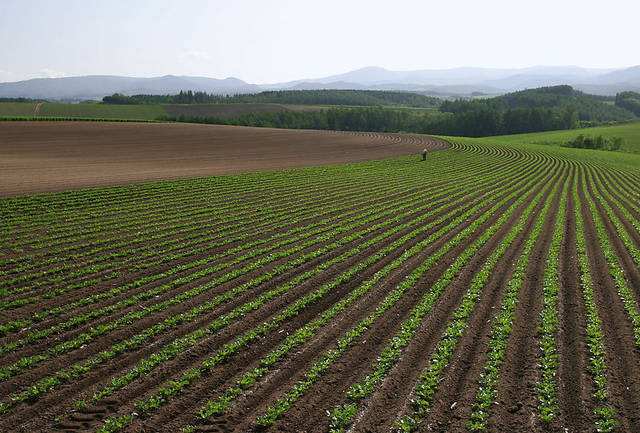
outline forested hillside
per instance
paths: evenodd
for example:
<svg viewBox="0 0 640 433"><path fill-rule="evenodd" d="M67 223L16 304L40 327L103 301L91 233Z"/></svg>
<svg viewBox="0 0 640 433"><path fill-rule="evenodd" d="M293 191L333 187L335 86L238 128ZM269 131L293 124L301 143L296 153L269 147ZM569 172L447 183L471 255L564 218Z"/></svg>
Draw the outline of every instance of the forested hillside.
<svg viewBox="0 0 640 433"><path fill-rule="evenodd" d="M572 129L634 119L634 113L611 103L607 98L584 94L568 86L557 86L513 93L494 98L468 100L442 101L440 112L382 107L352 108L334 108L311 112L252 113L228 119L189 117L170 117L169 120L285 128L326 129L353 131L410 132L478 137L496 135Z"/></svg>
<svg viewBox="0 0 640 433"><path fill-rule="evenodd" d="M622 92L617 95L615 101L615 105L620 108L625 109L633 113L637 116L640 116L640 93L628 91L626 92Z"/></svg>
<svg viewBox="0 0 640 433"><path fill-rule="evenodd" d="M129 96L118 94L111 95L103 98L103 102L109 104L213 104L236 103L267 103L313 105L377 106L401 106L419 108L434 108L439 106L441 102L438 98L430 97L414 93L405 92L358 90L290 90L286 91L268 91L255 94L228 95L212 94L194 91L182 91L175 95L137 95Z"/></svg>

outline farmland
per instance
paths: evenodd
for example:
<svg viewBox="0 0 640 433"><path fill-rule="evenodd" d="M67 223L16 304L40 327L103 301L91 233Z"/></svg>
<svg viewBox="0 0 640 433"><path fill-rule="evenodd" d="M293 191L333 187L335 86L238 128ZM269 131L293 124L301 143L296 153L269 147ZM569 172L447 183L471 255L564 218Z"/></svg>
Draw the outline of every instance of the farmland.
<svg viewBox="0 0 640 433"><path fill-rule="evenodd" d="M36 102L2 102L0 105L0 119L3 117L38 117L45 118L49 117L62 118L109 119L146 120L153 120L167 114L160 105L134 106L112 106L104 104L90 103L75 104L54 102L34 103Z"/></svg>
<svg viewBox="0 0 640 433"><path fill-rule="evenodd" d="M258 170L270 170L313 165L341 163L385 158L420 152L422 139L408 135L301 131L261 128L237 128L226 126L144 123L82 122L0 122L0 195L48 191L59 191L88 186L125 184L131 182L236 173Z"/></svg>
<svg viewBox="0 0 640 433"><path fill-rule="evenodd" d="M223 119L237 116L248 113L274 113L290 111L314 111L328 107L317 105L291 105L271 103L263 103L185 104L114 105L95 103L76 103L46 102L42 103L28 102L0 102L0 118L37 118L41 119L54 118L64 118L127 120L149 121L158 120L167 116L213 117Z"/></svg>
<svg viewBox="0 0 640 433"><path fill-rule="evenodd" d="M102 127L110 139L93 143L85 152L116 166L111 156L132 145L123 138L100 154L98 149L136 129L149 131L145 144L163 137L176 146L170 128L189 128L195 135L214 131L226 140L237 131L285 155L301 154L293 143L303 143L310 156L298 165L334 164L302 168L257 160L239 170L290 167L286 170L82 189L0 198L0 431L137 432L348 432L539 432L640 431L640 156L629 153L564 148L506 138L463 139L391 134L346 134L190 125L56 123L58 134L94 135ZM61 147L50 161L63 160L46 184L77 188L96 184L88 172L73 174L73 149ZM46 122L18 122L10 127L28 129L41 138L55 135ZM27 171L28 149L39 141L29 136L11 152ZM203 154L186 142L182 151L200 161ZM144 148L141 153L165 157L161 146ZM14 142L30 132L14 130L4 140ZM132 172L117 171L125 180L140 180ZM416 150L431 150L423 163ZM32 182L30 192L48 189ZM233 155L234 143L219 154ZM140 169L142 159L125 164ZM81 180L64 184L64 175ZM118 183L115 175L102 184Z"/></svg>
<svg viewBox="0 0 640 433"><path fill-rule="evenodd" d="M506 144L536 144L561 145L581 134L592 136L617 137L622 138L624 142L622 150L629 153L635 153L640 154L640 122L634 122L624 123L611 126L606 126L568 130L554 131L512 135L496 137L486 138L485 141L490 142L498 142Z"/></svg>

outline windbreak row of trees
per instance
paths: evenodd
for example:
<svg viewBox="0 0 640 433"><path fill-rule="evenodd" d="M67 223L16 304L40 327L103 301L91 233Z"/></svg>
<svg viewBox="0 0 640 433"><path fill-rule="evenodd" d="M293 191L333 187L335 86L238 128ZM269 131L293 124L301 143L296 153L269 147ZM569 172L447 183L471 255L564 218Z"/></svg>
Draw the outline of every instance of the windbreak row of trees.
<svg viewBox="0 0 640 433"><path fill-rule="evenodd" d="M166 118L170 120L188 122L299 129L320 129L350 131L400 132L406 132L470 136L474 137L562 129L571 129L577 126L576 112L547 109L518 109L502 112L486 109L457 113L424 112L407 110L399 110L377 107L369 108L336 108L318 111L292 111L273 113L256 113L244 114L236 118L228 119L181 116Z"/></svg>
<svg viewBox="0 0 640 433"><path fill-rule="evenodd" d="M1 99L0 97L0 102L20 103L24 103L31 102L29 103L38 102L47 102L46 100L40 99L25 98L23 97L12 98L2 97Z"/></svg>
<svg viewBox="0 0 640 433"><path fill-rule="evenodd" d="M104 97L103 102L107 104L133 105L152 104L214 104L237 103L269 103L311 105L338 105L361 106L401 106L417 108L434 108L439 106L441 102L438 98L430 97L414 93L406 92L358 90L287 90L285 91L268 91L255 94L229 95L210 94L205 92L191 91L182 91L175 95L136 95L130 96L119 94Z"/></svg>
<svg viewBox="0 0 640 433"><path fill-rule="evenodd" d="M475 137L510 134L567 129L575 129L578 125L578 118L576 110L571 107L561 108L519 108L503 110L497 110L490 107L479 106L471 110L457 112L452 114L448 121L448 133L452 135L461 135Z"/></svg>
<svg viewBox="0 0 640 433"><path fill-rule="evenodd" d="M316 111L293 111L250 113L241 115L235 118L220 118L189 116L166 117L166 120L200 123L225 124L232 125L300 129L338 130L343 131L408 132L425 132L431 129L440 117L450 117L446 114L436 113L430 115L404 110L394 110L377 107L369 108L334 108Z"/></svg>
<svg viewBox="0 0 640 433"><path fill-rule="evenodd" d="M204 92L195 91L182 91L174 95L154 95L142 94L130 96L118 93L108 96L103 97L102 102L106 104L119 105L147 105L170 104L194 104L217 103L225 97L219 95L215 95Z"/></svg>
<svg viewBox="0 0 640 433"><path fill-rule="evenodd" d="M283 91L267 91L252 95L238 95L229 99L234 102L271 103L313 105L341 105L364 106L401 106L419 108L434 108L439 106L442 101L437 98L409 92L366 90L287 90Z"/></svg>

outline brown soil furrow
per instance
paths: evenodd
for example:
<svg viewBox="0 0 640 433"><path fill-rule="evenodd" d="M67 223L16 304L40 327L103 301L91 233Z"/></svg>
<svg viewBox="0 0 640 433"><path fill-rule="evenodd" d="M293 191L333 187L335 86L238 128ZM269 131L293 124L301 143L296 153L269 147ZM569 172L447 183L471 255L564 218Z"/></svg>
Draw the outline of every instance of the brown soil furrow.
<svg viewBox="0 0 640 433"><path fill-rule="evenodd" d="M543 302L542 289L542 282L545 266L545 258L550 246L552 238L552 220L548 220L543 235L539 238L527 266L526 275L518 300L513 327L508 343L508 348L502 367L497 392L497 407L490 419L490 423L496 431L528 432L539 430L537 419L537 394L536 385L539 374L537 362L539 358L538 339L538 324ZM556 201L552 214L557 213L557 203Z"/></svg>
<svg viewBox="0 0 640 433"><path fill-rule="evenodd" d="M207 395L211 397L211 390L218 389L223 389L223 385L231 381L271 350L287 335L306 323L328 308L351 291L355 287L394 259L406 249L420 240L416 240L397 251L372 268L367 270L366 274L359 276L357 280L342 288L328 299L322 301L316 308L297 317L281 329L278 336L272 337L237 355L240 359L224 365L212 373L209 383L202 383L190 391L187 396L163 409L162 413L152 420L153 425L163 425L167 422L166 415L171 413L170 418L175 421L176 414L184 411L175 408L192 408ZM339 320L340 326L332 324L331 331L324 332L309 344L316 348L308 350L309 345L300 350L306 355L308 361L327 344L347 326L366 314L386 292L381 288L366 297L354 306ZM408 264L394 274L393 281L398 281L411 270ZM446 241L445 239L440 239L427 251L431 251ZM470 222L469 222L454 231L451 236L460 230ZM192 417L192 410L184 412ZM343 325L341 320L346 320L347 323ZM426 235L419 238L424 239Z"/></svg>
<svg viewBox="0 0 640 433"><path fill-rule="evenodd" d="M145 387L150 388L158 381L168 374L177 374L188 365L197 361L199 357L205 357L213 350L236 336L239 332L243 332L281 309L284 305L307 291L317 287L341 269L345 269L375 251L381 246L377 245L366 250L350 260L335 268L324 272L321 276L302 285L288 295L273 301L257 313L249 316L204 343L199 350L193 350L186 354L186 358L167 365L147 377L148 381L142 384L142 388L138 387L134 390L125 389L123 393L132 396L121 398L125 401L141 392ZM111 363L106 369L98 369L94 373L73 386L44 399L33 406L25 409L30 412L37 408L49 408L67 398L66 404L70 403L68 399L74 398L77 393L77 389L83 389L98 380L104 380L115 372L120 371L146 355L153 352L159 343L145 347L141 353L137 352L120 361ZM223 312L218 310L189 326L187 330L180 329L162 337L165 342L184 334L188 331L202 326ZM331 305L341 294L337 294L320 303L316 309L321 311L325 305ZM372 274L384 264L382 263L369 269L357 279L359 281ZM276 345L277 339L265 341L271 345ZM392 260L394 256L385 257L384 263ZM24 414L17 413L16 418L25 418ZM355 282L344 289L348 290L354 286ZM277 338L286 336L284 330ZM298 320L303 320L306 316L301 314ZM256 295L253 293L248 296L244 301ZM312 315L318 312L314 310L306 315ZM401 237L401 233L393 238ZM427 237L427 233L420 238ZM262 291L268 288L261 287ZM462 208L459 212L464 212Z"/></svg>
<svg viewBox="0 0 640 433"><path fill-rule="evenodd" d="M500 310L505 288L511 278L515 265L524 247L524 241L531 231L536 219L544 205L544 201L552 191L549 191L533 212L525 228L518 236L498 264L490 280L484 289L478 305L471 318L468 330L460 342L453 359L446 372L437 394L434 398L434 403L430 417L423 423L438 431L457 432L465 432L477 391L478 381L486 360L486 352L494 317ZM552 198L553 202L545 221L541 236L536 242L529 259L526 277L522 290L526 291L528 282L542 279L545 258L551 241L551 236L559 204L560 194L558 193ZM566 174L562 174L554 182L561 183L566 180ZM410 371L410 363L402 368L398 368L398 372ZM389 391L379 393L382 400ZM377 409L381 410L386 406L380 405ZM365 425L372 426L368 419ZM388 417L394 419L390 411ZM376 413L375 406L371 413ZM397 383L403 383L400 378Z"/></svg>
<svg viewBox="0 0 640 433"><path fill-rule="evenodd" d="M626 313L616 290L615 284L611 276L605 259L596 236L594 224L586 202L586 192L579 187L579 193L582 204L581 210L585 223L585 233L590 265L594 275L593 282L595 297L602 323L604 335L610 394L611 400L618 413L622 423L620 427L621 431L632 433L640 430L640 364L632 330Z"/></svg>
<svg viewBox="0 0 640 433"><path fill-rule="evenodd" d="M36 307L41 310L82 299L83 295L90 295L96 293L102 287L107 290L120 284L124 284L137 278L160 273L175 266L203 259L215 254L223 253L229 249L242 245L243 241L236 241L225 246L213 248L206 252L175 261L137 273L128 276L115 282L89 287L81 291L66 294L56 299L38 303L30 308ZM247 252L245 251L210 261L206 264L199 266L125 292L113 298L78 309L71 310L64 314L44 321L31 328L29 331L45 328L61 322L82 312L89 311L112 304L118 301L170 281L180 276L190 274L206 267L232 259ZM311 224L328 216L317 218L308 218L298 223L272 230L268 230L263 233L251 238L251 240L263 239ZM389 200L415 193L415 189L411 189L404 193L393 194ZM5 343L21 337L24 332L14 334L1 341ZM360 210L364 212L367 208L354 206L345 212ZM30 310L19 310L15 318L19 318L24 314L28 314ZM208 280L229 270L224 270L207 276ZM301 240L288 245L287 248L305 241ZM332 226L328 224L324 230L331 230ZM373 204L388 200L378 199ZM163 299L168 296L163 295Z"/></svg>
<svg viewBox="0 0 640 433"><path fill-rule="evenodd" d="M590 194L603 221L608 234L609 239L619 260L619 262L623 270L629 286L636 295L636 303L640 296L640 271L623 242L620 238L612 222L607 215L599 199L595 198L592 184L588 182L587 191Z"/></svg>
<svg viewBox="0 0 640 433"><path fill-rule="evenodd" d="M439 277L463 250L491 225L501 212L497 212L495 216L477 230L475 234L462 245L456 246L453 250L440 260L433 271L427 272L420 282L407 292L404 297L365 333L361 338L362 343L352 347L342 359L334 364L319 383L315 385L313 391L308 393L288 412L286 416L273 430L277 431L296 431L296 428L303 428L307 431L319 431L327 426L323 423L308 424L312 420L326 420L325 411L329 409L339 400L350 385L365 374L372 362L389 339L397 330L412 308L424 293ZM244 421L235 431L249 428L254 418L262 412L281 393L284 384L300 379L304 365L299 365L301 360L296 357L289 362L257 392L248 395L247 400L240 403L231 414L241 415ZM458 301L475 272L507 231L502 229L480 251L453 284L452 288L441 299L432 316L434 328L445 321L442 315L448 315ZM311 347L304 363L310 363L319 351ZM393 282L382 287L381 299L394 286ZM511 220L522 212L522 206ZM434 329L427 326L425 332L430 332ZM541 187L537 187L531 194L537 193ZM251 410L252 417L245 416Z"/></svg>
<svg viewBox="0 0 640 433"><path fill-rule="evenodd" d="M166 318L184 311L234 287L262 274L287 261L321 247L332 241L323 241L296 254L276 261L221 285L184 303L176 305L131 324L126 328L115 331L96 340L82 349L66 353L33 370L4 383L0 384L0 391L5 391L14 387L26 385L42 375L49 374L73 361L85 358L107 348L116 341L120 341ZM320 262L336 256L351 246L348 245L327 253L322 256L304 264L275 278L253 290L223 305L215 310L216 314L224 313L240 303L245 302L270 287L288 280L305 271ZM55 339L59 341L70 338L93 327L97 324L107 323L127 312L136 310L142 306L154 304L209 280L214 277L207 278L175 289L159 298L148 301L139 306L130 307L66 333ZM51 345L52 339L48 339L38 344L30 346L14 354L8 356L2 361L13 360L18 356L38 352ZM375 236L377 232L367 235L365 240ZM345 237L349 233L345 233L333 239ZM180 327L182 331L187 332L187 327Z"/></svg>
<svg viewBox="0 0 640 433"><path fill-rule="evenodd" d="M405 185L400 184L396 186L402 190L398 191L390 191L387 196L362 201L356 205L336 210L321 217L307 217L303 220L295 224L289 226L293 228L312 223L321 219L330 217L362 207L367 203L374 204L411 194L417 190L417 188L409 188ZM363 191L366 191L366 186L359 186L355 190L341 191L337 189L333 194L327 194L323 192L324 196L317 196L313 206L306 205L309 213L314 208L322 209L320 205L323 201L326 203L331 202L335 202L341 199L348 203L352 199L361 197ZM3 300L7 301L16 298L20 298L26 295L33 295L45 292L52 287L50 283L17 295L4 297ZM255 239L264 238L275 232L282 231L283 227L271 228L267 222L255 236ZM108 271L101 271L83 276L80 278L70 278L65 280L63 284L69 284L96 277L106 274ZM242 224L236 225L234 230L240 229L244 227L254 229L255 221L249 221ZM229 222L224 223L214 223L206 226L206 230L213 230L219 226L230 226ZM99 253L104 254L125 249L135 249L135 244L131 244L126 247L108 250ZM218 241L222 239L219 235L216 235L209 240L203 240L199 245L205 245L215 239ZM118 268L126 267L126 262L118 264ZM78 263L77 267L83 267L82 263ZM80 260L90 259L91 256L86 257ZM58 287L60 283L55 283L54 287ZM174 252L184 251L181 248ZM180 241L180 237L176 237L176 241ZM295 209L305 204L298 206L292 208ZM229 248L235 246L230 244ZM195 248L192 245L189 249ZM438 185L434 183L434 187Z"/></svg>
<svg viewBox="0 0 640 433"><path fill-rule="evenodd" d="M584 306L581 301L582 295L579 283L579 273L577 260L576 239L575 204L570 190L567 197L567 205L564 235L561 247L559 273L560 271L559 314L560 321L558 337L558 346L560 361L558 372L558 396L561 412L561 423L568 433L579 433L590 430L594 424L592 395L593 389L592 381L587 371L588 359L588 350L586 346L586 324ZM569 185L574 185L572 179Z"/></svg>
<svg viewBox="0 0 640 433"><path fill-rule="evenodd" d="M264 239L287 230L298 228L328 218L335 217L348 212L366 208L366 205L373 205L386 202L393 199L404 197L416 192L418 188L405 188L402 190L394 193L390 193L387 197L381 197L364 201L355 205L334 211L325 215L319 216L309 216L298 222L281 227L273 227L265 226L251 239ZM136 273L127 272L125 279L130 279L136 277L149 274L151 272L156 272L175 265L187 262L194 259L193 255L192 257L182 258L142 272ZM106 286L97 285L80 290L75 290L59 298L77 299L76 298L89 293L95 293L102 287L107 290L113 283L109 282ZM241 240L230 243L221 248L214 248L199 255L195 256L196 259L204 257L240 245L247 240ZM35 295L47 291L47 286L45 286L14 297L15 298L21 298L27 295ZM78 280L74 279L65 281L65 285L73 282L96 277L106 272L95 273L88 275ZM25 309L20 309L6 313L14 316L27 312L34 306L29 306ZM216 235L211 240L203 241L200 245L205 245L210 242L224 239ZM3 300L12 300L11 295ZM330 200L336 200L335 196ZM353 194L349 193L346 198ZM195 247L189 247L190 250ZM207 226L207 230L211 229Z"/></svg>

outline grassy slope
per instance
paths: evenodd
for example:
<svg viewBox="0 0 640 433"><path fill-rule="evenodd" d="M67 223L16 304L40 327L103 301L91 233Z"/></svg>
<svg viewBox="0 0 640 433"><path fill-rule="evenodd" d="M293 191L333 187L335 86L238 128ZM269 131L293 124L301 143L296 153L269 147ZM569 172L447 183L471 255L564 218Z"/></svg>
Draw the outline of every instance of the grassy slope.
<svg viewBox="0 0 640 433"><path fill-rule="evenodd" d="M571 130L555 131L536 133L487 137L479 140L489 143L535 144L560 145L581 134L596 136L601 135L609 137L620 137L625 140L625 144L622 149L624 152L640 154L640 122L632 122L618 125Z"/></svg>
<svg viewBox="0 0 640 433"><path fill-rule="evenodd" d="M78 117L87 118L139 120L154 120L166 114L164 108L159 105L141 105L133 106L121 105L121 106L97 104L89 104L43 103L38 113L39 117ZM35 103L0 103L0 117L29 116L34 116Z"/></svg>
<svg viewBox="0 0 640 433"><path fill-rule="evenodd" d="M249 113L266 113L264 112L274 113L288 111L316 111L329 107L308 105L293 105L269 103L231 103L227 104L177 104L161 105L169 116L210 117L221 118L232 118Z"/></svg>
<svg viewBox="0 0 640 433"><path fill-rule="evenodd" d="M97 104L76 104L54 103L46 103L41 107L39 115L43 116L64 117L106 118L153 120L166 114L164 110L160 105L124 105L120 106Z"/></svg>
<svg viewBox="0 0 640 433"><path fill-rule="evenodd" d="M0 116L10 116L8 117L17 116L31 116L33 115L36 104L31 102L2 102L0 105Z"/></svg>

